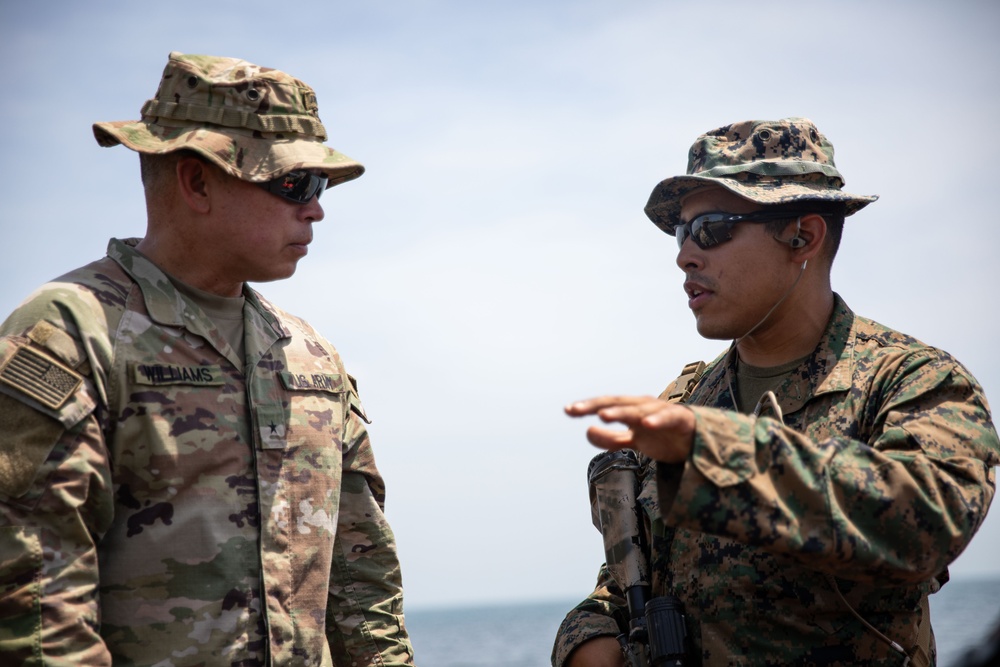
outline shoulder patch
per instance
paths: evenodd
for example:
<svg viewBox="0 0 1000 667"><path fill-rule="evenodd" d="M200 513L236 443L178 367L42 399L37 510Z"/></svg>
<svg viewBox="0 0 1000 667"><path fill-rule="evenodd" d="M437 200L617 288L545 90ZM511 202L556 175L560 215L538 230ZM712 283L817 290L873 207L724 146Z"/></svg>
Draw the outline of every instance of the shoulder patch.
<svg viewBox="0 0 1000 667"><path fill-rule="evenodd" d="M47 355L26 346L20 346L0 369L0 381L51 409L59 409L73 394L83 381L82 376Z"/></svg>
<svg viewBox="0 0 1000 667"><path fill-rule="evenodd" d="M47 321L43 320L34 325L26 334L28 338L73 368L77 368L82 361L77 342L67 333Z"/></svg>

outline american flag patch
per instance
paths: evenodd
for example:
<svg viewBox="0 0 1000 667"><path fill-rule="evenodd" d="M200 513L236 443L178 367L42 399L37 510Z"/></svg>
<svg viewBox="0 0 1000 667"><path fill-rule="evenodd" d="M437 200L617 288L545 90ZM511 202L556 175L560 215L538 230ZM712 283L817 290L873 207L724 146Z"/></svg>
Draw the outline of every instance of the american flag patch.
<svg viewBox="0 0 1000 667"><path fill-rule="evenodd" d="M53 409L59 409L76 390L82 382L82 376L45 355L28 347L20 347L14 355L0 369L0 381L33 398L46 407Z"/></svg>

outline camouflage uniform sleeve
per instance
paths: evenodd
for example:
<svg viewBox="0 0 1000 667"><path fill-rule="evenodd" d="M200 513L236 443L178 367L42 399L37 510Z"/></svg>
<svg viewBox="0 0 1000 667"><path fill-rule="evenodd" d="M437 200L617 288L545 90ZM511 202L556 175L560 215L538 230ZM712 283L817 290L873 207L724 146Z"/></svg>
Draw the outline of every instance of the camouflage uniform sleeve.
<svg viewBox="0 0 1000 667"><path fill-rule="evenodd" d="M401 573L393 534L384 514L385 487L376 466L369 437L362 418L363 413L356 392L352 390L345 422L343 473L339 519L335 541L327 620L327 633L334 664L383 665L387 667L413 664L413 652L404 623Z"/></svg>
<svg viewBox="0 0 1000 667"><path fill-rule="evenodd" d="M5 664L60 666L111 665L111 658L99 634L98 588L99 574L95 542L110 526L112 511L110 473L101 430L94 414L95 406L87 380L71 391L75 370L60 366L57 358L21 337L0 338L0 374L13 382L0 384L0 653ZM54 363L39 383L32 383L30 367L11 370L24 361L41 364Z"/></svg>
<svg viewBox="0 0 1000 667"><path fill-rule="evenodd" d="M572 609L566 616L558 629L551 656L552 667L563 667L573 650L588 640L603 636L615 636L628 630L628 616L625 598L619 587L609 573L606 567L602 565L595 590L582 602Z"/></svg>
<svg viewBox="0 0 1000 667"><path fill-rule="evenodd" d="M859 414L860 426L853 426L850 412L819 400L816 409L804 408L798 432L769 417L758 418L708 407L693 407L697 424L692 453L677 479L667 479L670 467L660 467L661 508L667 525L714 534L795 558L812 569L863 582L900 583L924 581L942 572L967 545L983 521L995 491L992 467L1000 463L1000 447L987 403L975 380L948 355L930 349L908 355L875 381L874 397ZM843 436L853 427L872 434L865 442ZM842 400L853 401L853 390Z"/></svg>

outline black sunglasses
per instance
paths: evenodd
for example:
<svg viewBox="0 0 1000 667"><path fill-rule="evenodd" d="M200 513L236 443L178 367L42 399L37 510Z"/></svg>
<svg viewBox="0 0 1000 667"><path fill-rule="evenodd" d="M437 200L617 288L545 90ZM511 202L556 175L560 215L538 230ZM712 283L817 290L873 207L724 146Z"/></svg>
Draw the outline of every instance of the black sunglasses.
<svg viewBox="0 0 1000 667"><path fill-rule="evenodd" d="M701 215L688 222L684 222L671 228L673 233L676 237L679 248L683 246L685 240L690 237L700 249L708 249L714 247L731 240L730 230L735 224L743 222L767 222L785 219L791 219L805 214L785 210L772 212L761 211L745 214L711 213Z"/></svg>
<svg viewBox="0 0 1000 667"><path fill-rule="evenodd" d="M311 201L314 196L318 197L327 186L329 178L325 175L318 175L306 170L294 170L270 181L258 185L273 194L298 204L304 205Z"/></svg>

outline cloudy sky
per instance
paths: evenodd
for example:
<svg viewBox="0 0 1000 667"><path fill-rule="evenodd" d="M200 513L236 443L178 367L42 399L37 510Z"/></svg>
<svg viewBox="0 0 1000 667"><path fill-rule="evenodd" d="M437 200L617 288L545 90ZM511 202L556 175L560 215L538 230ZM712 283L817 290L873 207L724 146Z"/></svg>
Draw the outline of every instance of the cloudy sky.
<svg viewBox="0 0 1000 667"><path fill-rule="evenodd" d="M585 424L567 419L560 408L571 400L607 392L658 393L688 361L713 358L726 344L697 337L674 261L675 243L649 223L641 209L656 182L685 169L687 149L698 133L748 118L810 117L833 142L849 190L882 198L849 222L833 278L836 290L859 312L956 354L1000 405L998 211L995 197L1000 105L1000 4L984 1L696 2L633 0L300 2L216 1L149 3L109 1L100 3L0 3L0 54L5 65L0 110L6 157L0 170L0 223L6 248L0 268L0 312L7 313L38 284L103 255L109 237L141 236L146 222L135 153L97 147L90 129L94 121L133 119L155 90L169 51L235 56L291 72L315 88L332 145L368 166L364 177L326 193L326 216L296 277L257 288L282 306L308 319L335 343L360 384L388 494L387 511L398 537L409 606L581 597L589 591L603 555L600 536L590 523L585 468L596 451L584 441ZM995 509L971 547L953 566L953 577L1000 575L1000 509Z"/></svg>

